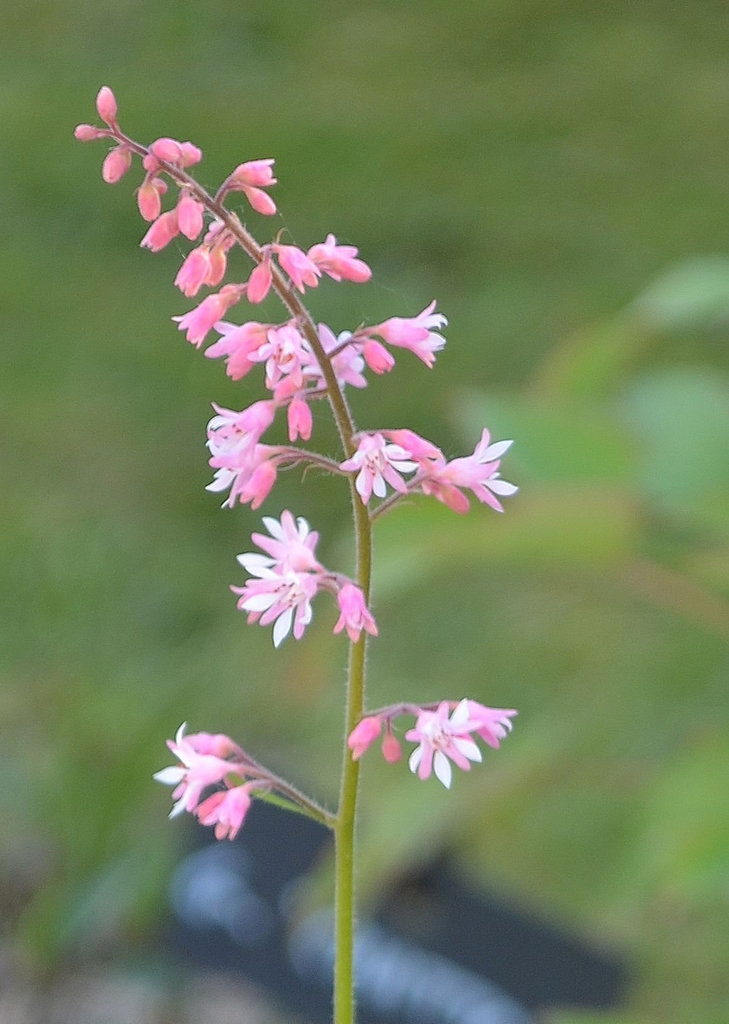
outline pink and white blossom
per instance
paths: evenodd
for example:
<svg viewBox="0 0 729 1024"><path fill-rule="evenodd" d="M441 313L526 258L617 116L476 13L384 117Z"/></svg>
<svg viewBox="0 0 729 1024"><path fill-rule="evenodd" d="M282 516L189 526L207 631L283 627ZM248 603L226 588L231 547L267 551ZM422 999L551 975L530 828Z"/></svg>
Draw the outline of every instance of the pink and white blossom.
<svg viewBox="0 0 729 1024"><path fill-rule="evenodd" d="M282 451L280 447L258 444L232 452L219 450L209 461L209 465L216 470L213 480L205 489L214 493L228 492L228 496L221 507L233 508L237 502L241 504L250 504L254 510L260 506L269 494L276 482L278 457Z"/></svg>
<svg viewBox="0 0 729 1024"><path fill-rule="evenodd" d="M417 741L418 745L411 754L409 760L410 770L418 775L421 780L427 779L433 770L438 779L446 788L450 788L452 778L451 761L463 770L470 770L470 762L480 762L482 758L481 752L470 736L470 722L468 700L462 700L451 714L449 701L442 701L436 711L422 710L418 716L414 727L405 734L406 740Z"/></svg>
<svg viewBox="0 0 729 1024"><path fill-rule="evenodd" d="M359 441L357 450L351 458L341 463L339 468L344 472L356 472L355 487L363 502L367 504L373 492L377 497L384 498L387 492L387 484L401 493L406 493L408 488L401 474L412 472L418 468L416 463L409 459L409 453L397 444L388 444L381 433L363 434Z"/></svg>
<svg viewBox="0 0 729 1024"><path fill-rule="evenodd" d="M309 571L323 574L325 571L315 557L315 551L319 538L318 532L312 531L306 519L302 517L294 517L290 511L284 509L279 520L265 515L262 520L270 536L259 533L252 533L252 539L267 555L261 556L255 553L238 556L238 561L247 569L250 564L263 565L280 570Z"/></svg>
<svg viewBox="0 0 729 1024"><path fill-rule="evenodd" d="M435 363L435 354L445 346L445 339L438 332L448 323L445 315L434 312L436 303L434 301L415 317L408 318L394 317L370 328L363 328L356 336L368 337L376 334L389 345L409 349L429 367Z"/></svg>
<svg viewBox="0 0 729 1024"><path fill-rule="evenodd" d="M180 763L163 769L155 773L153 777L161 783L174 786L172 797L175 802L169 817L174 817L184 811L193 812L198 804L203 790L209 786L219 783L230 773L240 773L240 767L234 763L213 754L201 752L197 747L194 734L185 737L185 723L178 730L174 740L168 740L167 745Z"/></svg>
<svg viewBox="0 0 729 1024"><path fill-rule="evenodd" d="M268 332L275 325L251 321L240 325L219 321L213 326L222 336L206 350L205 355L209 358L226 357L226 374L234 380L242 379L261 361L254 357L262 345L266 344Z"/></svg>
<svg viewBox="0 0 729 1024"><path fill-rule="evenodd" d="M438 460L430 462L420 483L423 492L433 496L459 513L465 513L469 507L469 501L462 489L470 490L478 500L503 513L503 508L497 496L511 496L519 490L516 486L500 478L499 469L501 456L512 446L513 440L501 441L491 444L489 431L484 428L481 439L471 455L446 462Z"/></svg>
<svg viewBox="0 0 729 1024"><path fill-rule="evenodd" d="M300 639L312 618L313 613L311 602L318 590L320 581L319 574L308 572L297 572L291 569L281 570L264 565L261 555L258 560L242 554L238 559L247 571L258 578L250 580L242 587L231 586L231 590L240 596L236 607L248 613L248 622L266 626L273 623L273 643L277 648L291 631L295 639Z"/></svg>

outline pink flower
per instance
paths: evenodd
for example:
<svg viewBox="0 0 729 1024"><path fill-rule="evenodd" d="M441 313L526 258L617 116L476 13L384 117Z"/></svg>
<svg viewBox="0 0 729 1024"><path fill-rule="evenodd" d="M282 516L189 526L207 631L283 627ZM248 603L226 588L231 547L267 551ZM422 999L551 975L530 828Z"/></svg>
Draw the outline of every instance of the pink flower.
<svg viewBox="0 0 729 1024"><path fill-rule="evenodd" d="M263 301L267 296L272 284L272 274L269 257L267 255L263 261L256 266L250 275L247 286L247 298L252 303L257 304Z"/></svg>
<svg viewBox="0 0 729 1024"><path fill-rule="evenodd" d="M314 288L318 285L318 279L321 273L318 266L297 246L275 244L271 247L276 254L281 268L288 274L296 288L303 294L306 286Z"/></svg>
<svg viewBox="0 0 729 1024"><path fill-rule="evenodd" d="M313 420L311 410L309 404L301 398L295 397L289 404L287 412L287 417L289 437L290 442L295 442L300 436L305 442L310 439L313 427Z"/></svg>
<svg viewBox="0 0 729 1024"><path fill-rule="evenodd" d="M188 737L184 737L185 723L178 729L175 739L167 741L167 746L178 759L180 764L162 769L154 774L155 780L175 787L171 796L175 802L169 817L175 817L183 811L193 811L197 806L202 792L206 787L219 783L231 772L240 773L240 767L233 762L228 761L212 754L200 752L197 748L194 734Z"/></svg>
<svg viewBox="0 0 729 1024"><path fill-rule="evenodd" d="M238 458L241 454L249 451L255 447L263 434L273 422L276 410L275 403L269 400L260 400L240 412L227 409L212 403L216 415L212 417L207 426L207 445L214 457L220 460L224 457Z"/></svg>
<svg viewBox="0 0 729 1024"><path fill-rule="evenodd" d="M263 517L263 522L269 533L268 537L259 533L252 534L252 539L269 557L262 556L255 553L239 556L239 560L247 569L249 565L262 565L280 570L290 569L299 572L304 571L325 572L314 554L319 537L317 531L311 531L309 524L303 517L295 518L289 510L283 510L279 521L272 517Z"/></svg>
<svg viewBox="0 0 729 1024"><path fill-rule="evenodd" d="M174 283L188 298L194 296L202 286L206 284L211 273L210 249L203 245L190 250L175 278Z"/></svg>
<svg viewBox="0 0 729 1024"><path fill-rule="evenodd" d="M395 366L395 359L382 344L373 339L367 338L361 347L364 360L372 371L378 374L382 374L390 371Z"/></svg>
<svg viewBox="0 0 729 1024"><path fill-rule="evenodd" d="M511 496L518 490L516 486L501 479L498 472L501 457L512 444L511 439L490 444L489 430L484 429L481 438L472 455L447 462L434 461L430 463L420 484L424 493L431 494L458 513L465 513L469 507L469 500L460 488L470 489L477 499L502 513L503 507L496 496Z"/></svg>
<svg viewBox="0 0 729 1024"><path fill-rule="evenodd" d="M154 221L161 215L161 197L167 190L167 184L163 179L147 175L137 191L137 203L141 216L148 222Z"/></svg>
<svg viewBox="0 0 729 1024"><path fill-rule="evenodd" d="M433 313L436 303L434 301L414 318L393 317L378 325L362 330L363 335L377 334L389 345L409 349L429 367L435 363L435 353L441 350L445 344L445 340L437 331L447 324L447 318L441 314Z"/></svg>
<svg viewBox="0 0 729 1024"><path fill-rule="evenodd" d="M480 750L470 737L470 727L468 700L462 700L449 717L450 703L443 700L436 711L420 711L414 727L405 734L406 740L417 741L418 745L410 755L409 764L410 770L424 780L434 771L436 776L446 788L450 788L452 776L450 760L463 770L470 770L470 762L479 762L483 759Z"/></svg>
<svg viewBox="0 0 729 1024"><path fill-rule="evenodd" d="M262 504L274 486L277 474L277 456L282 452L280 448L261 444L257 444L248 449L233 453L225 452L214 455L208 462L216 471L213 480L205 489L215 493L228 490L228 496L221 507L233 508L237 502L244 504L250 503L254 511Z"/></svg>
<svg viewBox="0 0 729 1024"><path fill-rule="evenodd" d="M127 146L120 144L109 152L103 162L102 169L102 177L105 182L110 184L118 182L129 169L131 165L132 157L132 152Z"/></svg>
<svg viewBox="0 0 729 1024"><path fill-rule="evenodd" d="M373 617L367 608L362 590L354 584L348 582L343 585L337 594L340 616L332 631L336 634L345 629L352 643L356 643L360 638L362 629L371 635L378 635L377 627Z"/></svg>
<svg viewBox="0 0 729 1024"><path fill-rule="evenodd" d="M226 357L226 373L234 380L242 379L259 361L253 358L261 346L267 342L267 333L274 325L252 321L240 325L219 321L213 326L222 333L220 339L206 350L205 355L210 358Z"/></svg>
<svg viewBox="0 0 729 1024"><path fill-rule="evenodd" d="M305 339L291 321L281 326L269 329L266 336L266 342L258 348L250 358L259 362L265 362L266 378L266 387L273 389L284 378L290 378L289 389L298 390L304 386L304 368L311 359L311 354Z"/></svg>
<svg viewBox="0 0 729 1024"><path fill-rule="evenodd" d="M239 165L227 180L223 188L225 192L238 190L243 191L250 204L255 211L264 215L272 215L276 213L276 205L269 195L261 189L277 184L272 172L273 159L262 159L247 162Z"/></svg>
<svg viewBox="0 0 729 1024"><path fill-rule="evenodd" d="M231 590L240 596L236 606L241 610L248 612L248 622L266 626L274 622L273 635L274 646L278 647L289 633L293 631L294 639L300 639L312 618L311 601L318 591L319 579L315 574L290 570L280 571L268 568L259 562L255 562L242 555L237 558L251 574L260 577L246 583L242 588L233 586Z"/></svg>
<svg viewBox="0 0 729 1024"><path fill-rule="evenodd" d="M252 802L250 794L251 788L249 784L240 784L226 790L215 792L197 806L195 813L202 825L207 826L215 825L215 838L221 840L225 838L233 841L241 827Z"/></svg>
<svg viewBox="0 0 729 1024"><path fill-rule="evenodd" d="M366 505L373 493L382 499L387 493L386 483L401 493L407 493L407 485L400 474L404 472L411 472L417 469L417 464L409 460L407 451L398 445L387 443L381 433L362 435L357 450L351 458L340 464L340 469L349 472L356 472L355 488Z"/></svg>
<svg viewBox="0 0 729 1024"><path fill-rule="evenodd" d="M177 219L179 230L188 240L193 241L201 234L204 224L203 214L204 210L203 204L188 193L183 191L177 203Z"/></svg>
<svg viewBox="0 0 729 1024"><path fill-rule="evenodd" d="M318 334L324 350L328 354L335 352L331 359L332 365L338 380L341 384L359 388L367 387L367 381L361 372L364 368L364 360L358 351L358 347L348 343L352 337L351 332L345 331L336 336L326 324L320 323L318 327ZM314 376L321 378L321 370L314 360L312 367L307 367L307 372Z"/></svg>
<svg viewBox="0 0 729 1024"><path fill-rule="evenodd" d="M430 466L432 460L443 460L443 455L441 451L436 445L406 427L396 429L388 429L381 431L390 441L407 451L409 458L414 459L420 466Z"/></svg>
<svg viewBox="0 0 729 1024"><path fill-rule="evenodd" d="M108 86L103 86L99 91L96 98L96 107L98 115L105 123L111 127L115 127L117 115L117 102L113 92Z"/></svg>
<svg viewBox="0 0 729 1024"><path fill-rule="evenodd" d="M490 708L472 700L467 700L468 713L470 726L470 731L476 732L488 745L495 749L499 749L500 741L508 735L512 728L511 718L519 712L513 709L506 709Z"/></svg>
<svg viewBox="0 0 729 1024"><path fill-rule="evenodd" d="M74 137L79 141L96 141L100 139L109 137L109 132L105 129L100 129L94 126L87 124L78 124L74 130Z"/></svg>
<svg viewBox="0 0 729 1024"><path fill-rule="evenodd" d="M160 251L173 239L179 234L176 211L170 210L162 214L153 222L140 242L140 247L145 247L154 252Z"/></svg>
<svg viewBox="0 0 729 1024"><path fill-rule="evenodd" d="M338 245L334 234L328 234L324 243L320 243L313 246L308 250L307 257L312 262L322 271L336 281L347 280L359 283L368 281L371 277L372 272L368 265L361 260L356 258L358 251L356 247L347 245Z"/></svg>
<svg viewBox="0 0 729 1024"><path fill-rule="evenodd" d="M381 720L379 716L370 716L362 719L349 735L348 740L348 745L352 753L353 760L359 760L369 747L379 737L381 730Z"/></svg>
<svg viewBox="0 0 729 1024"><path fill-rule="evenodd" d="M153 141L149 147L149 152L160 161L172 164L177 164L181 165L183 160L183 152L180 144L177 140L167 137L163 137Z"/></svg>
<svg viewBox="0 0 729 1024"><path fill-rule="evenodd" d="M172 317L178 324L178 329L186 331L188 341L198 347L200 346L215 323L220 320L231 306L238 302L244 293L245 286L232 284L224 286L218 293L207 296L198 306L181 316Z"/></svg>

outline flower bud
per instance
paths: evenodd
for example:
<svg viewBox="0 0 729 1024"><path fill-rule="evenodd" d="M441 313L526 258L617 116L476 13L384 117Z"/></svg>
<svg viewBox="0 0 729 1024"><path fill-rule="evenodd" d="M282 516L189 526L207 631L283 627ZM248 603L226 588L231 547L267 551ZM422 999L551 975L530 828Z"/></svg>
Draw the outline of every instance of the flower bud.
<svg viewBox="0 0 729 1024"><path fill-rule="evenodd" d="M111 89L107 86L103 86L97 95L96 102L96 108L100 118L107 124L112 127L116 125L117 107L117 103L114 95Z"/></svg>

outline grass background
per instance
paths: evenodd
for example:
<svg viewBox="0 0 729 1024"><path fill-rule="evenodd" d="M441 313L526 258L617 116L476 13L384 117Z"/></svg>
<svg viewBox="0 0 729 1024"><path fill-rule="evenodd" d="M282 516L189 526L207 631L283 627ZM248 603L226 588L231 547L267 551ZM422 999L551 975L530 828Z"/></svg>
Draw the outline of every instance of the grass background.
<svg viewBox="0 0 729 1024"><path fill-rule="evenodd" d="M320 287L311 308L336 328L420 311L435 296L450 319L449 343L432 373L404 355L391 375L352 400L362 425L410 425L455 454L470 451L482 424L517 440L505 475L522 486L504 518L479 507L463 520L425 502L393 514L378 528L376 610L383 629L371 655L371 703L440 697L447 689L521 710L517 729L504 750L445 794L371 759L363 786L362 893L367 898L388 875L445 845L472 879L628 957L635 975L620 1016L556 1013L555 1022L723 1024L729 1014L727 743L729 416L729 162L726 10L720 2L613 4L567 0L371 2L120 3L42 0L0 12L2 157L0 161L3 475L2 519L2 830L0 853L7 924L46 962L133 947L156 922L164 879L180 848L180 826L166 823L167 798L148 778L165 760L163 741L185 717L196 728L229 731L263 759L326 799L334 792L344 644L331 639L324 606L308 638L273 654L268 631L246 629L226 590L258 516L218 510L201 444L211 399L240 408L256 396L254 385L234 386L177 335L168 319L189 306L171 285L182 250L153 255L135 248L143 230L131 195L136 175L110 190L97 175L104 147L73 143L74 124L94 119L93 97L103 82L116 89L123 127L142 140L168 133L203 147L202 181L213 186L242 159L277 157L279 227L305 247L332 231L357 245L376 271L372 286ZM286 475L265 511L292 507L323 532L323 557L347 569L349 539L345 496L337 483ZM325 447L332 437L321 413L316 425Z"/></svg>

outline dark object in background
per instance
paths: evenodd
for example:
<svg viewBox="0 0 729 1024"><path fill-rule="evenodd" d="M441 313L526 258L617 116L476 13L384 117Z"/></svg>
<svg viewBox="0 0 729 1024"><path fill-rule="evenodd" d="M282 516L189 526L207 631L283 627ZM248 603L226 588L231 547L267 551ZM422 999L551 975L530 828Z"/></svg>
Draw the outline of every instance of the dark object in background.
<svg viewBox="0 0 729 1024"><path fill-rule="evenodd" d="M385 895L373 921L359 922L357 937L358 1020L363 1024L531 1024L529 1011L556 1005L607 1007L616 1001L625 974L620 965L590 951L554 929L463 888L443 863L403 881ZM287 894L331 840L328 831L312 822L260 802L236 843L211 843L184 858L171 883L172 945L200 963L241 973L269 990L283 1003L314 1024L327 1024L331 1017L331 974L333 958L331 914L321 911L293 924L287 912Z"/></svg>

